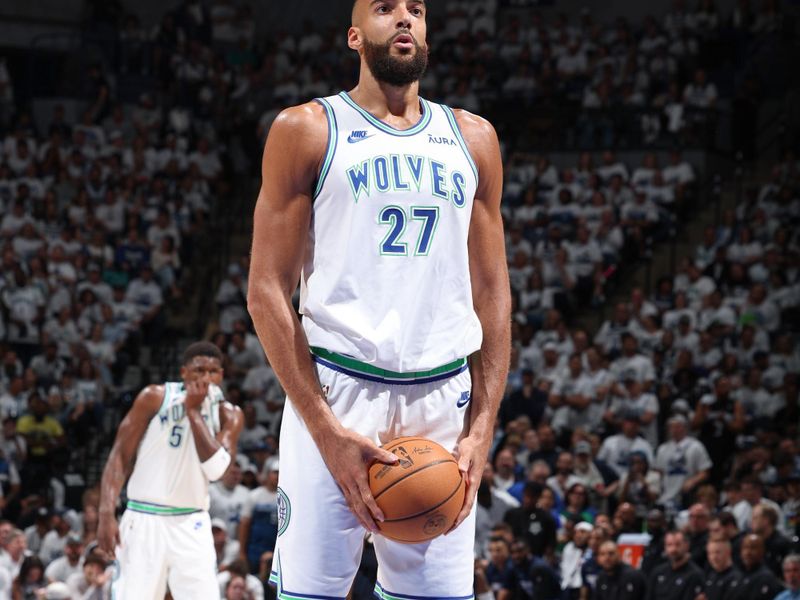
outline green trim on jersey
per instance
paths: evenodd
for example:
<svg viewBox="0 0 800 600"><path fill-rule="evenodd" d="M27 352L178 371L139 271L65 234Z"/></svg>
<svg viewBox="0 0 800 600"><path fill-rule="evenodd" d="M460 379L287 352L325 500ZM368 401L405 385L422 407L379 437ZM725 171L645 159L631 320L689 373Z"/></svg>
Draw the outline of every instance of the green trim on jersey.
<svg viewBox="0 0 800 600"><path fill-rule="evenodd" d="M334 111L328 101L323 98L316 99L323 107L326 113L328 128L328 141L323 165L320 171L318 181L312 199L316 199L321 192L335 155L338 141L338 128Z"/></svg>
<svg viewBox="0 0 800 600"><path fill-rule="evenodd" d="M318 347L311 347L312 354L345 368L368 375L382 377L388 379L409 380L422 379L457 371L466 366L467 358L461 358L431 370L412 372L398 372L380 368L334 352Z"/></svg>
<svg viewBox="0 0 800 600"><path fill-rule="evenodd" d="M201 509L193 508L182 508L166 506L157 504L133 500L127 501L127 508L133 511L156 515L169 516L178 516L196 513L201 511Z"/></svg>
<svg viewBox="0 0 800 600"><path fill-rule="evenodd" d="M348 105L358 112L372 125L381 131L388 134L402 137L415 135L425 129L432 119L432 112L430 104L423 98L419 98L423 113L418 123L411 128L403 130L397 129L385 123L361 107L350 97L348 93L343 91L339 95Z"/></svg>
<svg viewBox="0 0 800 600"><path fill-rule="evenodd" d="M440 104L446 116L462 150L473 172L476 181L476 185L479 185L479 176L477 167L469 151L459 125L451 108Z"/></svg>

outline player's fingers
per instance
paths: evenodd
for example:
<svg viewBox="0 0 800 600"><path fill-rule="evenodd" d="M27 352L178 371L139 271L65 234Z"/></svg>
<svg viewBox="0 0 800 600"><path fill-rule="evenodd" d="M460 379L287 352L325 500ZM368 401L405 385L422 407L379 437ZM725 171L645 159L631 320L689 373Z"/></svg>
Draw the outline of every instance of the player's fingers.
<svg viewBox="0 0 800 600"><path fill-rule="evenodd" d="M477 493L477 485L471 478L469 474L464 476L465 484L465 499L461 510L458 514L451 528L447 531L445 535L456 529L467 517L470 513Z"/></svg>
<svg viewBox="0 0 800 600"><path fill-rule="evenodd" d="M378 529L366 505L360 497L357 488L349 491L346 494L346 500L351 511L366 529L373 532L377 532Z"/></svg>
<svg viewBox="0 0 800 600"><path fill-rule="evenodd" d="M374 520L380 522L384 521L385 517L382 511L378 506L374 498L368 485L364 482L359 482L359 490L362 501L366 505Z"/></svg>
<svg viewBox="0 0 800 600"><path fill-rule="evenodd" d="M373 455L371 460L391 465L397 463L399 459L396 455L392 453L381 448L376 447Z"/></svg>
<svg viewBox="0 0 800 600"><path fill-rule="evenodd" d="M466 476L469 474L471 463L470 457L465 455L461 455L458 459L458 466L460 471Z"/></svg>

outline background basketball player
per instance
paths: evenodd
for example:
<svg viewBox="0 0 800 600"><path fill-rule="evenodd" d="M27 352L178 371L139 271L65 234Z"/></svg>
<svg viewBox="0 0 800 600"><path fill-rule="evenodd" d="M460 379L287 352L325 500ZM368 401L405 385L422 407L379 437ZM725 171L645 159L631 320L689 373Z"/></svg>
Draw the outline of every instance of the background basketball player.
<svg viewBox="0 0 800 600"><path fill-rule="evenodd" d="M149 386L140 392L119 428L102 477L98 541L102 549L119 561L112 589L115 597L121 600L164 598L167 583L174 598L219 599L219 591L216 580L216 562L209 514L209 482L219 479L235 456L236 444L242 425L241 410L225 401L219 388L223 375L220 350L209 342L198 342L189 346L184 353L181 374L183 382ZM115 517L115 507L121 489L130 474L127 508L118 526Z"/></svg>

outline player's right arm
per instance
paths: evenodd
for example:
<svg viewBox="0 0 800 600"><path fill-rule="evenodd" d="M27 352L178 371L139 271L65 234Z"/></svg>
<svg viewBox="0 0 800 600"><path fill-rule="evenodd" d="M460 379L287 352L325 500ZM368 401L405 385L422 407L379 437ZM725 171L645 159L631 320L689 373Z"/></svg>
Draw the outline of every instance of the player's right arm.
<svg viewBox="0 0 800 600"><path fill-rule="evenodd" d="M267 139L262 161L262 184L254 212L254 227L248 290L248 308L261 343L282 386L306 425L327 466L343 493L351 510L366 528L377 532L374 520L384 518L369 490L366 466L376 460L392 464L397 460L394 455L377 447L368 439L344 428L332 413L324 397L311 356L307 339L290 300L300 280L301 269L306 256L308 235L311 222L313 189L325 154L328 128L323 108L314 102L285 110L275 119Z"/></svg>
<svg viewBox="0 0 800 600"><path fill-rule="evenodd" d="M100 548L113 558L116 545L119 543L118 526L115 515L116 504L122 487L129 477L134 465L137 451L148 425L161 406L165 391L163 386L151 385L143 389L135 399L133 405L119 426L115 440L102 475L98 530L97 537Z"/></svg>

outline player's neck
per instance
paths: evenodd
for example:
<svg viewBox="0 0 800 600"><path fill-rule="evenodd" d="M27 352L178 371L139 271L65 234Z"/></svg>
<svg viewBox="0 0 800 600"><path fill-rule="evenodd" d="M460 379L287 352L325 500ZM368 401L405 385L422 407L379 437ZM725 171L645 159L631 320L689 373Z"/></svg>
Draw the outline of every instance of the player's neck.
<svg viewBox="0 0 800 600"><path fill-rule="evenodd" d="M362 67L361 75L358 85L349 92L354 101L363 108L382 120L386 120L392 118L406 120L412 125L418 121L421 115L421 111L419 99L419 82L414 82L406 86L394 86L376 80L366 67Z"/></svg>

